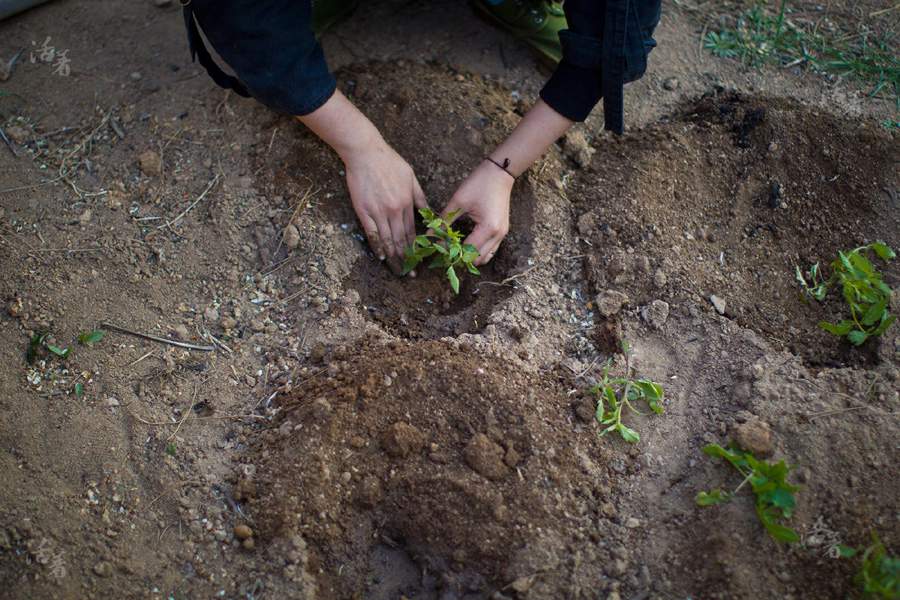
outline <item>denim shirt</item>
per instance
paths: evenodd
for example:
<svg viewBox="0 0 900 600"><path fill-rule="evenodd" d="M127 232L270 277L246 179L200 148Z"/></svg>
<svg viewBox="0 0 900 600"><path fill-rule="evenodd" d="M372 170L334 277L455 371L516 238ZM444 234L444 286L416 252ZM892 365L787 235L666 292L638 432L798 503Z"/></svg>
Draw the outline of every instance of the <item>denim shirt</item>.
<svg viewBox="0 0 900 600"><path fill-rule="evenodd" d="M336 81L327 66L322 49L311 28L311 0L190 0L183 10L192 56L200 61L217 84L258 100L276 111L297 115L309 114L324 104L335 91ZM641 78L646 69L647 56L656 43L651 35L660 19L661 0L566 0L563 5L568 25L560 34L563 58L540 93L542 99L557 112L574 121L584 121L602 97L604 101L605 127L619 133L623 132L623 84ZM197 29L198 23L211 44L237 77L231 77L220 70L206 49Z"/></svg>

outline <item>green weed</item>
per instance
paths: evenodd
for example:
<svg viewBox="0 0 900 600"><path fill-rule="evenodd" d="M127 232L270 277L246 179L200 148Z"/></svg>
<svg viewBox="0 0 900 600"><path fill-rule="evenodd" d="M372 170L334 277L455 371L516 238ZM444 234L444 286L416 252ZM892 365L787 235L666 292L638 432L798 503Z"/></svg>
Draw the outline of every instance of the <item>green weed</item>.
<svg viewBox="0 0 900 600"><path fill-rule="evenodd" d="M462 244L463 234L450 226L457 212L452 212L444 218L427 208L423 208L418 211L430 233L416 237L413 245L406 249L403 274L407 274L428 257L433 257L428 267L444 269L454 293L458 294L460 282L456 270L464 268L474 275L481 275L473 262L480 254L472 244Z"/></svg>
<svg viewBox="0 0 900 600"><path fill-rule="evenodd" d="M783 461L773 464L755 458L752 453L741 451L735 448L724 448L716 444L709 444L703 448L703 452L712 457L724 459L736 469L744 478L734 491L729 492L718 489L708 492L700 491L694 499L699 506L709 506L726 502L732 499L748 481L756 497L755 508L758 518L771 536L778 541L787 542L799 542L799 536L796 531L778 522L788 519L792 516L796 502L794 493L800 489L787 482L786 478L791 468Z"/></svg>
<svg viewBox="0 0 900 600"><path fill-rule="evenodd" d="M873 542L862 551L860 570L857 574L855 580L866 598L875 598L887 600L894 600L900 597L900 557L889 555L886 548L874 531L872 534ZM841 557L848 558L854 557L861 553L859 549L840 545L839 549Z"/></svg>
<svg viewBox="0 0 900 600"><path fill-rule="evenodd" d="M855 35L835 34L824 34L817 27L801 25L790 19L791 12L786 1L782 0L777 12L770 11L764 1L738 14L731 27L707 33L703 40L704 47L716 56L738 59L752 67L766 63L789 65L807 64L815 71L843 76L853 76L872 85L870 95L875 95L885 89L891 90L900 106L900 62L893 44L893 33L879 39L866 30Z"/></svg>
<svg viewBox="0 0 900 600"><path fill-rule="evenodd" d="M93 330L91 331L82 332L77 339L80 345L92 346L102 340L105 335L105 330Z"/></svg>
<svg viewBox="0 0 900 600"><path fill-rule="evenodd" d="M63 348L46 342L51 334L44 332L40 332L34 334L30 340L28 348L26 352L26 359L29 364L33 364L37 358L48 352L62 359L68 358L72 348Z"/></svg>
<svg viewBox="0 0 900 600"><path fill-rule="evenodd" d="M833 273L827 280L823 280L818 262L804 274L798 266L795 276L805 295L821 302L833 286L839 285L850 310L850 319L843 320L836 324L824 321L819 323L820 327L835 335L846 338L853 344L859 346L871 337L883 334L897 318L888 311L892 290L882 279L882 275L864 254L870 250L886 262L897 256L890 247L880 241L845 252L839 250L838 257L831 265Z"/></svg>
<svg viewBox="0 0 900 600"><path fill-rule="evenodd" d="M598 399L594 418L605 428L599 433L601 437L613 431L617 432L626 442L635 443L640 440L639 434L622 423L622 412L625 407L638 414L643 414L634 407L635 402L644 401L655 414L662 414L663 410L662 403L664 392L661 386L647 379L630 380L630 372L629 347L623 343L623 351L626 357L625 377L609 377L612 359L608 360L604 366L602 380L589 390Z"/></svg>

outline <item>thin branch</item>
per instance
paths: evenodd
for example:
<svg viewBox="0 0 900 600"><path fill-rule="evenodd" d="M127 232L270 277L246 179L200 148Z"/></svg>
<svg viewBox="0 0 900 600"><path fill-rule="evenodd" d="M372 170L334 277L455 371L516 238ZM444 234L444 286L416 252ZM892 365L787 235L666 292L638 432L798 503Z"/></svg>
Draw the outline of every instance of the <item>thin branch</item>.
<svg viewBox="0 0 900 600"><path fill-rule="evenodd" d="M207 346L194 344L160 337L127 329L107 322L102 322L100 327L129 335L161 343L189 349L208 352L216 350L216 346Z"/></svg>

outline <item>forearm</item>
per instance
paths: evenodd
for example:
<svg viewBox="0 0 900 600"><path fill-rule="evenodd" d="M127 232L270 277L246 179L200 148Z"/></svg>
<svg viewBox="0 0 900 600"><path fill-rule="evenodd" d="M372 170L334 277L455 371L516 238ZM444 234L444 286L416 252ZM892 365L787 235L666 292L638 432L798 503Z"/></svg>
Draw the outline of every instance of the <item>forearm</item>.
<svg viewBox="0 0 900 600"><path fill-rule="evenodd" d="M573 122L557 112L542 100L539 100L529 111L503 143L490 153L490 157L501 164L509 160L507 168L513 175L518 176L526 170L539 158L546 152L548 148L572 126Z"/></svg>
<svg viewBox="0 0 900 600"><path fill-rule="evenodd" d="M295 117L332 148L346 164L362 153L371 151L385 145L384 140L377 129L365 115L361 112L339 91L335 91L327 102L311 113Z"/></svg>

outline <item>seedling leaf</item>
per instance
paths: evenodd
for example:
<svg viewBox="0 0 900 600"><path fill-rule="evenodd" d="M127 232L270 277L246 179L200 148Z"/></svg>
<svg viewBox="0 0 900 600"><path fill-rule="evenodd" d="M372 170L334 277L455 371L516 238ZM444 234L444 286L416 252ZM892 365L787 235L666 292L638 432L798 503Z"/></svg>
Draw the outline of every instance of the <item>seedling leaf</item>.
<svg viewBox="0 0 900 600"><path fill-rule="evenodd" d="M848 340L854 345L858 346L865 342L869 335L864 331L860 330L854 330L847 334Z"/></svg>
<svg viewBox="0 0 900 600"><path fill-rule="evenodd" d="M897 257L895 251L882 241L878 241L870 245L871 249L875 252L878 257L885 261L891 260Z"/></svg>
<svg viewBox="0 0 900 600"><path fill-rule="evenodd" d="M453 288L454 293L459 294L459 289L460 283L457 275L453 266L449 266L447 270L447 274L452 290Z"/></svg>
<svg viewBox="0 0 900 600"><path fill-rule="evenodd" d="M462 234L450 226L457 214L456 210L441 218L429 208L422 208L419 212L428 230L427 234L417 236L412 245L405 250L404 255L403 274L407 274L414 269L426 258L433 256L427 268L440 268L444 269L453 292L459 294L460 283L456 267L464 268L473 275L481 275L473 263L479 256L477 249L471 244L461 244Z"/></svg>
<svg viewBox="0 0 900 600"><path fill-rule="evenodd" d="M79 382L74 385L74 391L75 395L79 398L83 397L84 393L84 388L83 383Z"/></svg>
<svg viewBox="0 0 900 600"><path fill-rule="evenodd" d="M67 358L70 353L71 349L67 347L68 348L61 348L57 346L49 344L46 344L46 348L52 353L57 356L63 359Z"/></svg>
<svg viewBox="0 0 900 600"><path fill-rule="evenodd" d="M783 461L774 464L759 460L751 453L732 448L727 449L714 443L703 447L703 452L709 456L726 460L744 477L744 482L749 482L756 498L755 507L758 518L770 535L778 541L789 542L799 541L799 535L792 529L779 522L791 517L796 504L794 493L800 489L785 480L791 468ZM745 483L741 483L733 494L725 494L718 490L697 493L696 501L699 506L708 506L730 499Z"/></svg>
<svg viewBox="0 0 900 600"><path fill-rule="evenodd" d="M861 345L869 338L883 334L896 318L889 314L890 298L893 290L882 280L882 275L874 266L865 253L870 250L883 261L893 260L896 256L894 250L880 241L851 250L838 252L838 257L831 265L833 274L826 282L819 282L818 263L810 269L809 276L812 282L808 281L798 266L795 270L795 276L804 293L819 300L823 300L828 290L836 285L840 285L842 295L849 309L850 317L836 324L823 321L818 325L833 335L846 338L854 345Z"/></svg>
<svg viewBox="0 0 900 600"><path fill-rule="evenodd" d="M97 343L103 339L105 335L105 330L93 330L88 332L82 332L78 337L78 342L82 345L91 346L96 343Z"/></svg>
<svg viewBox="0 0 900 600"><path fill-rule="evenodd" d="M611 360L604 365L602 380L590 390L596 399L597 405L594 418L605 428L599 433L601 437L615 430L626 442L637 443L640 439L639 433L621 423L623 408L627 406L630 410L639 414L643 414L634 407L632 403L642 400L657 414L662 414L663 387L647 379L631 380L627 377L610 377L609 372L611 365ZM630 375L630 367L626 362L626 375Z"/></svg>
<svg viewBox="0 0 900 600"><path fill-rule="evenodd" d="M709 506L728 502L731 498L732 495L719 489L716 489L709 492L700 491L697 495L694 501L700 506Z"/></svg>

